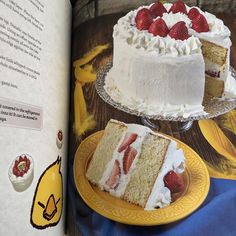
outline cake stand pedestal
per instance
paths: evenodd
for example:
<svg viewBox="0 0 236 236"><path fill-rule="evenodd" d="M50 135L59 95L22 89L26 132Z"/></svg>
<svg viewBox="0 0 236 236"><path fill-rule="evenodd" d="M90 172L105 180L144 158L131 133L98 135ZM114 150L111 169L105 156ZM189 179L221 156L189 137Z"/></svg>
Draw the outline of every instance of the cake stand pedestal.
<svg viewBox="0 0 236 236"><path fill-rule="evenodd" d="M150 127L152 130L159 131L160 127L160 121L166 121L171 128L171 133L178 133L183 132L189 130L192 126L194 120L209 119L214 118L218 116L226 113L235 108L236 108L236 98L222 99L218 99L216 98L212 99L208 99L205 101L203 103L205 113L201 114L197 114L191 115L187 117L179 116L174 116L158 114L150 115L131 108L121 104L119 101L115 101L107 92L104 87L105 83L106 76L108 72L112 66L112 62L110 62L98 72L95 87L99 96L107 103L117 109L132 115L137 115L135 116L141 117L141 122L146 126ZM236 76L235 70L231 67L230 70L232 76L235 80Z"/></svg>
<svg viewBox="0 0 236 236"><path fill-rule="evenodd" d="M169 125L171 129L171 133L173 134L180 133L187 131L192 127L193 123L193 121L182 121L184 122L178 121L168 121L168 125ZM160 131L161 127L160 126L160 121L158 120L152 120L145 117L141 117L141 120L142 124L157 132Z"/></svg>

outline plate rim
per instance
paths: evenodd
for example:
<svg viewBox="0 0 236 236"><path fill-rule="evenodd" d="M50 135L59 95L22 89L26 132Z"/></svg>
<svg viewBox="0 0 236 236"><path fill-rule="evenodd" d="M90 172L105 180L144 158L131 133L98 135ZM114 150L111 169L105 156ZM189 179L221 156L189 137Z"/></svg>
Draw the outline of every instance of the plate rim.
<svg viewBox="0 0 236 236"><path fill-rule="evenodd" d="M197 203L195 206L191 206L191 208L176 217L169 218L157 221L153 220L145 221L145 219L134 221L129 219L124 216L120 217L111 213L108 214L104 209L109 208L120 210L118 206L109 206L112 204L107 202L98 194L94 191L90 183L85 176L85 171L82 173L78 173L78 167L77 163L80 159L80 151L85 144L93 139L98 139L97 142L98 143L104 131L103 129L92 134L83 140L80 144L77 149L74 157L73 168L73 176L77 191L86 204L94 211L103 216L107 218L124 224L133 225L146 226L161 225L174 222L182 219L186 217L191 214L198 209L206 198L208 194L210 186L210 178L209 173L206 166L200 156L190 147L184 143L179 140L168 135L164 134L165 136L174 140L179 144L182 149L184 146L184 151L187 151L193 154L194 158L200 163L205 176L205 183L204 190ZM155 218L155 215L158 216L158 211L165 211L172 206L176 205L178 203L178 199L177 201L168 206L164 208L159 209L150 211L146 211L143 209L121 209L121 211L124 211L128 214L134 214L141 213L148 217ZM91 191L89 198L84 192L83 187L81 190L81 180L86 182L89 192ZM91 156L95 149L93 150L89 150L90 154L87 154L87 157L84 159L87 159ZM187 168L188 175L191 175L191 168ZM103 202L103 206L98 207L98 202ZM77 178L83 178L78 181L77 182ZM185 195L180 198L185 199ZM83 170L85 169L85 166L82 166ZM187 181L191 182L191 178ZM163 135L160 131L159 133ZM85 164L89 161L87 160ZM117 199L122 201L122 199Z"/></svg>

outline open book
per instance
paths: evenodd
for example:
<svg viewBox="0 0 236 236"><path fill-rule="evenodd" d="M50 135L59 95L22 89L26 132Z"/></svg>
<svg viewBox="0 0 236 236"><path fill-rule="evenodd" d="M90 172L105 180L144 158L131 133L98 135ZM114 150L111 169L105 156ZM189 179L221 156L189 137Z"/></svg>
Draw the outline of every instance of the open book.
<svg viewBox="0 0 236 236"><path fill-rule="evenodd" d="M0 0L0 148L1 152L0 165L0 235L39 235L58 236L83 231L84 234L92 235L99 231L89 229L90 225L97 227L94 218L88 218L94 213L91 209L110 219L123 223L137 225L135 217L131 220L126 220L122 210L109 217L109 204L114 202L112 197L104 197L108 202L101 206L95 200L100 190L84 187L79 183L81 171L85 171L88 162L82 163L83 158L90 158L101 136L100 130L104 129L111 118L123 122L140 124L144 122L137 113L128 112L131 110L110 102L109 97L98 93L99 87L95 87L98 72L106 73L111 67L113 52L113 27L121 17L130 10L145 4L140 1L130 1L129 3L114 1L112 7L109 1L79 1L73 10L76 17L72 17L72 7L69 0L48 1L44 0ZM222 118L213 120L190 123L184 127L185 123L175 122L162 121L158 123L161 132L170 134L191 146L197 153L186 151L191 156L199 155L205 162L212 177L226 178L227 172L229 178L236 179L231 157L236 155L235 145L236 140L231 131L235 132L234 125L235 110ZM199 170L200 176L204 172L202 184L198 186L199 193L205 182L207 187L201 191L199 205L206 198L209 186L209 177L204 164L200 161L202 167L206 172ZM122 60L122 53L129 56L125 48L120 48L120 55L117 54L122 66L128 70L129 57ZM199 53L197 41L191 41L191 45L181 52ZM189 164L184 182L192 184L195 180L191 179L191 168ZM133 71L136 76L149 74L139 65ZM146 89L147 84L140 80L142 95L151 96ZM192 64L192 71L188 70L189 77L203 65ZM156 222L150 224L148 218L140 218L140 225L161 224ZM211 84L217 91L221 96L222 81L216 86ZM142 37L135 35L132 42L142 43ZM179 130L190 128L190 130L182 135ZM217 76L212 65L213 71L208 71L211 76ZM190 185L189 194L195 194L196 188L192 190ZM195 86L193 92L205 89ZM231 83L229 87L234 93L236 89ZM173 91L184 93L182 87ZM123 89L128 92L132 85L127 89L123 82ZM168 216L162 223L170 223ZM104 219L98 215L99 221L106 223ZM143 1L147 6L154 1ZM132 209L128 203L124 203L127 209ZM228 106L235 107L230 99ZM226 127L223 134L219 127ZM178 143L180 145L189 150L187 145ZM135 212L142 211L134 206ZM181 97L174 94L173 99ZM102 192L99 196L108 196ZM177 36L174 31L173 37L183 37ZM215 134L220 135L217 140ZM115 205L119 201L114 199ZM121 75L120 81L124 81ZM201 104L198 108L203 109ZM214 169L217 164L219 168Z"/></svg>
<svg viewBox="0 0 236 236"><path fill-rule="evenodd" d="M63 235L65 231L66 179L67 159L69 99L70 73L70 50L72 9L69 0L49 1L27 0L28 1L0 0L0 118L0 130L1 136L0 147L2 154L0 170L2 174L0 182L0 199L1 203L0 212L0 235L14 235L18 233L25 235L35 235L40 233L44 235ZM19 176L23 176L19 181Z"/></svg>

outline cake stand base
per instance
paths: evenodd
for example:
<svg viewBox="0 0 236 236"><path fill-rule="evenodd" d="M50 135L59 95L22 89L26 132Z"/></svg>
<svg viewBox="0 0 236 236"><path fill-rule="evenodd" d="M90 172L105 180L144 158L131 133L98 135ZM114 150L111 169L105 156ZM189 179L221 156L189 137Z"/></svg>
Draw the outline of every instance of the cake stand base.
<svg viewBox="0 0 236 236"><path fill-rule="evenodd" d="M141 120L142 124L148 127L154 131L161 131L162 125L160 125L163 123L164 125L168 126L168 129L165 128L165 133L169 134L173 134L185 132L191 128L193 124L193 121L186 121L182 122L178 121L164 121L163 120L161 124L159 120L151 120L145 117L141 117Z"/></svg>

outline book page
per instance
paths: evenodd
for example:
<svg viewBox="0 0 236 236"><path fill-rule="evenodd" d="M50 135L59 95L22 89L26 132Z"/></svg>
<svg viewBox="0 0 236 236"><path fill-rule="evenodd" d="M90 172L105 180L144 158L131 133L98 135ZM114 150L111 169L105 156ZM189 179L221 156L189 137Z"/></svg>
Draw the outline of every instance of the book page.
<svg viewBox="0 0 236 236"><path fill-rule="evenodd" d="M24 235L64 235L66 175L68 110L70 56L71 5L68 0L51 1L41 0L27 0L23 1L9 0L0 0L0 134L0 148L2 155L0 169L1 174L0 185L0 235L14 235L20 232Z"/></svg>

